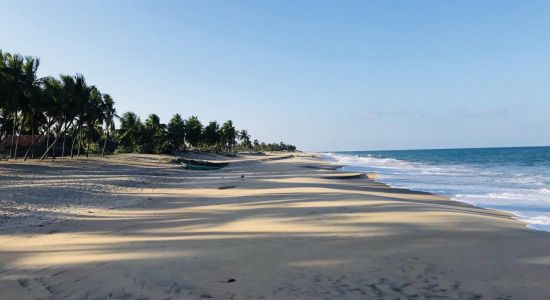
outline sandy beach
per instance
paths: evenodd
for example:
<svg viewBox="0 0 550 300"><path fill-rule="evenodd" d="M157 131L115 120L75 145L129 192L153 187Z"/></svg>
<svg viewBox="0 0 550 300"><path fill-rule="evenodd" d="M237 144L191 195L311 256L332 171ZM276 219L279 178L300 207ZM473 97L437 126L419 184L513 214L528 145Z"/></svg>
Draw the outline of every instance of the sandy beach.
<svg viewBox="0 0 550 300"><path fill-rule="evenodd" d="M532 230L504 213L473 207L441 196L390 187L368 176L349 176L311 154L301 153L291 158L276 156L216 157L196 155L192 158L230 161L229 166L216 171L191 171L174 164L169 156L141 155L119 155L108 158L60 159L56 161L0 162L0 299L418 299L549 299L550 292L550 237L548 233Z"/></svg>

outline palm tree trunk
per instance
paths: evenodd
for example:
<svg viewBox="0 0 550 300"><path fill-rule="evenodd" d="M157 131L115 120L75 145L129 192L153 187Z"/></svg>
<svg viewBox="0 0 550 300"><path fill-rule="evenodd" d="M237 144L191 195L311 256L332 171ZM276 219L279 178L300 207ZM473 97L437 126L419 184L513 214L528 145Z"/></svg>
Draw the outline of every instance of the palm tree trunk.
<svg viewBox="0 0 550 300"><path fill-rule="evenodd" d="M64 125L65 125L65 128L62 133L63 135L63 140L65 143L65 135L67 128L67 126L64 122L60 127L59 131L54 141L46 150L43 154L40 159L43 160L48 152L49 152L49 150L53 148L59 140L60 139L61 131ZM55 148L52 152L53 154L53 158L55 158Z"/></svg>
<svg viewBox="0 0 550 300"><path fill-rule="evenodd" d="M15 110L14 115L12 130L12 135L10 149L9 158L12 158L12 154L14 143L15 136L16 132L17 122L16 123L17 117L17 110L16 112Z"/></svg>
<svg viewBox="0 0 550 300"><path fill-rule="evenodd" d="M86 140L86 157L89 157L89 142L90 141Z"/></svg>
<svg viewBox="0 0 550 300"><path fill-rule="evenodd" d="M74 156L73 152L75 143L76 141L77 135L76 133L73 137L72 141L70 154L70 158L73 158L73 154Z"/></svg>
<svg viewBox="0 0 550 300"><path fill-rule="evenodd" d="M18 147L19 139L21 135L23 127L23 124L21 124L19 131L19 133L18 133L15 145L15 160L17 160L18 154ZM22 119L21 123L24 121Z"/></svg>
<svg viewBox="0 0 550 300"><path fill-rule="evenodd" d="M106 133L106 137L102 148L102 157L106 156L105 155L106 144L109 136L108 130Z"/></svg>
<svg viewBox="0 0 550 300"><path fill-rule="evenodd" d="M31 149L31 158L34 158L34 148L33 148L35 140L34 139L35 134L34 127L34 118L35 114L33 110L33 114L31 118L31 138L32 136L30 151ZM28 153L28 150L27 151Z"/></svg>
<svg viewBox="0 0 550 300"><path fill-rule="evenodd" d="M29 153L29 151L31 151L34 145L34 134L33 119L31 119L31 143L26 152L24 156L24 161L26 161ZM32 156L33 157L34 157L33 153Z"/></svg>
<svg viewBox="0 0 550 300"><path fill-rule="evenodd" d="M63 140L62 151L62 155L60 156L64 157L65 156L65 152L66 136L64 131L63 136Z"/></svg>
<svg viewBox="0 0 550 300"><path fill-rule="evenodd" d="M80 130L80 125L78 125L78 126L74 132L74 135L72 141L70 154L70 158L73 158L74 156L74 149L75 143L76 143L78 138L78 134Z"/></svg>
<svg viewBox="0 0 550 300"><path fill-rule="evenodd" d="M65 117L64 120L64 124L61 125L65 125L65 128L63 132L63 138L62 153L62 157L65 157L65 153L66 137L66 133L68 129L70 124L69 123L65 123L66 119Z"/></svg>
<svg viewBox="0 0 550 300"><path fill-rule="evenodd" d="M78 142L77 157L80 157L80 151L82 147L82 129L80 129L78 133Z"/></svg>
<svg viewBox="0 0 550 300"><path fill-rule="evenodd" d="M46 144L46 148L47 150L49 146L50 132L50 127L48 122L47 133ZM46 152L46 157L48 157L48 152Z"/></svg>
<svg viewBox="0 0 550 300"><path fill-rule="evenodd" d="M18 156L18 145L20 133L20 131L16 139L15 147L14 156L14 160L17 160Z"/></svg>
<svg viewBox="0 0 550 300"><path fill-rule="evenodd" d="M30 150L31 150L31 158L34 158L34 144L35 140L34 139L35 133L34 128L35 130L35 122L34 118L35 114L33 110L33 115L31 119L31 134L32 138ZM27 151L28 153L28 150Z"/></svg>
<svg viewBox="0 0 550 300"><path fill-rule="evenodd" d="M56 139L54 139L53 143L48 147L41 157L40 160L45 160L43 159L47 156L46 155L49 151L50 150L54 147L59 140L59 136L57 136ZM52 151L53 155L53 158L55 158L55 150Z"/></svg>
<svg viewBox="0 0 550 300"><path fill-rule="evenodd" d="M27 150L24 158L25 162L29 153L29 149L30 151L33 146L34 148L34 142L35 140L33 135L33 142L32 140L31 145ZM43 136L45 134L39 134L36 140L40 140ZM45 152L46 153L49 151Z"/></svg>

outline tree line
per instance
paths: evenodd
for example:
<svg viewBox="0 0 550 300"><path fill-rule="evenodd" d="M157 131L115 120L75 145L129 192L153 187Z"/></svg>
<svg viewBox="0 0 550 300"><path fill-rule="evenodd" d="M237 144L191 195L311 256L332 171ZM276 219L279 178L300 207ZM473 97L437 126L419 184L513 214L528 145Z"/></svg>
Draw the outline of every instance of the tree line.
<svg viewBox="0 0 550 300"><path fill-rule="evenodd" d="M150 114L143 122L134 112L126 112L119 116L114 106L115 102L109 94L103 93L94 85L89 85L82 74L70 75L61 75L57 78L53 77L38 77L37 73L40 63L39 58L8 53L0 50L0 140L8 139L9 146L8 157L17 159L18 156L28 157L37 142L45 140L45 147L38 157L42 159L58 155L70 156L93 153L104 155L119 152L146 153L171 153L175 151L195 150L220 152L235 151L296 151L296 146L283 143L261 143L257 140L252 140L247 130L237 130L231 119L221 124L213 120L204 126L195 115L185 119L176 113L167 124L162 123L157 114ZM19 149L19 139L24 136L31 136L31 144L25 149ZM117 118L120 124L119 128L114 128Z"/></svg>

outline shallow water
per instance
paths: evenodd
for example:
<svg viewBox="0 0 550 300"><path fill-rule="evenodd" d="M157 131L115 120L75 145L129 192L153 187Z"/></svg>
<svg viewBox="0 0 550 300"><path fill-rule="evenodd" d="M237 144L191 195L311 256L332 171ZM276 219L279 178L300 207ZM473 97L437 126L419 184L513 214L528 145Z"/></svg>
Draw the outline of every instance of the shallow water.
<svg viewBox="0 0 550 300"><path fill-rule="evenodd" d="M380 176L379 180L395 187L400 187L446 195L456 200L479 206L513 213L519 220L527 222L531 228L550 232L550 147L519 147L517 148L485 148L463 149L419 150L380 151L368 151L323 153L324 158L346 165L345 170L378 172Z"/></svg>

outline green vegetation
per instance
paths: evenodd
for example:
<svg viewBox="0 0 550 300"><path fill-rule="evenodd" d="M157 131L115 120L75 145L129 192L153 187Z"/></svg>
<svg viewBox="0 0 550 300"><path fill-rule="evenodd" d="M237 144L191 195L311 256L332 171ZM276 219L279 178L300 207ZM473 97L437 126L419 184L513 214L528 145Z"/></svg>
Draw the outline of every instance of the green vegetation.
<svg viewBox="0 0 550 300"><path fill-rule="evenodd" d="M83 75L62 75L58 78L50 77L38 78L37 73L40 62L38 58L7 53L0 50L0 137L5 153L11 158L34 156L43 158L61 156L80 156L82 152L87 156L91 153L104 155L116 152L155 153L170 153L177 151L193 150L219 152L238 151L295 151L296 147L282 143L276 144L266 144L254 139L253 144L247 130L237 130L230 119L220 126L218 122L212 120L205 127L195 115L185 120L179 114L175 114L165 125L156 114L149 115L144 123L134 112L126 112L121 116L117 115L114 101L110 95L103 93L94 85L88 85ZM118 130L114 126L117 118L120 124Z"/></svg>

